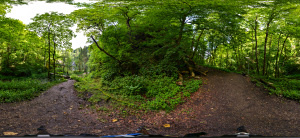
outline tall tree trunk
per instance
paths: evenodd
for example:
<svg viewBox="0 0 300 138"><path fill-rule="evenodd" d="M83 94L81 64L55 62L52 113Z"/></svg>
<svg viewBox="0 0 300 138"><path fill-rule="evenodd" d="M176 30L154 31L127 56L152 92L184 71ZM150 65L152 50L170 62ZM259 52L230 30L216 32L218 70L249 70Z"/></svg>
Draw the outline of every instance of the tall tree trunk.
<svg viewBox="0 0 300 138"><path fill-rule="evenodd" d="M288 34L287 36L283 43L282 49L279 56L278 66L278 70L277 74L278 72L277 76L279 77L279 68L280 68L279 64L281 60L281 56L283 53L284 47L285 49L285 44L289 36Z"/></svg>
<svg viewBox="0 0 300 138"><path fill-rule="evenodd" d="M267 63L266 71L266 75L268 75L268 70L270 67L270 58L271 54L270 56L272 42L272 34L270 37L269 48L267 60L268 60Z"/></svg>
<svg viewBox="0 0 300 138"><path fill-rule="evenodd" d="M44 72L47 67L46 66L46 58L47 52L46 48L47 44L47 41L45 39L45 43L44 54L44 68L43 70Z"/></svg>
<svg viewBox="0 0 300 138"><path fill-rule="evenodd" d="M55 43L56 45L55 40L55 34L53 34L53 39L54 49L53 56L53 60L54 64L53 62L54 72L54 81L55 79L56 73L55 69L56 71L56 69L55 65L56 67L55 62L55 55L56 51L56 47Z"/></svg>
<svg viewBox="0 0 300 138"><path fill-rule="evenodd" d="M69 69L69 61L68 63L69 59L69 55L67 58L67 75L69 75L68 71Z"/></svg>
<svg viewBox="0 0 300 138"><path fill-rule="evenodd" d="M183 30L185 25L185 21L187 16L184 15L180 20L180 25L179 36L177 40L176 41L176 46L179 46L181 42L183 34Z"/></svg>
<svg viewBox="0 0 300 138"><path fill-rule="evenodd" d="M258 47L257 32L257 25L258 27L257 23L258 25L257 21L257 17L256 15L255 24L254 30L255 32L255 54L256 60L255 58L256 62L256 70L258 75L259 73L259 68L258 53L258 49L257 51Z"/></svg>
<svg viewBox="0 0 300 138"><path fill-rule="evenodd" d="M280 44L281 32L279 35L278 41L278 45L276 57L275 64L275 77L278 77L277 73L278 71L278 58L280 50Z"/></svg>
<svg viewBox="0 0 300 138"><path fill-rule="evenodd" d="M263 68L263 76L264 76L266 72L265 73L266 67L266 59L267 61L266 56L266 51L268 39L269 31L269 27L272 20L270 19L268 23L267 24L266 33L264 34L266 34L265 38L264 49L264 53Z"/></svg>
<svg viewBox="0 0 300 138"><path fill-rule="evenodd" d="M50 25L49 23L48 30L48 44L49 50L48 48L49 52L48 50L49 57L48 66L48 79L50 79L50 56L51 58L50 51L50 44L51 46L50 41Z"/></svg>
<svg viewBox="0 0 300 138"><path fill-rule="evenodd" d="M199 44L200 39L204 31L204 28L200 34L197 39L197 43L192 56L191 59L193 59L196 52L198 50ZM194 42L194 41L193 40L193 42Z"/></svg>

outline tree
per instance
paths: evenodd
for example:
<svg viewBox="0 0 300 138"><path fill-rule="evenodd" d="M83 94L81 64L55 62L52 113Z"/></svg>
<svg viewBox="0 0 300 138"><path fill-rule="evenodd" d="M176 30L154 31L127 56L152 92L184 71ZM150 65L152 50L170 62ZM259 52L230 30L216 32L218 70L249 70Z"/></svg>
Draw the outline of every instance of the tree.
<svg viewBox="0 0 300 138"><path fill-rule="evenodd" d="M51 63L50 60L51 54L50 56L51 50L51 40L53 43L53 54L52 52L53 58L54 78L55 80L55 60L56 48L59 47L70 48L71 46L70 40L71 40L74 35L74 34L70 28L74 24L72 20L65 15L61 13L53 12L49 13L47 13L40 15L38 15L33 18L34 23L33 21L29 26L29 28L45 38L47 38L48 46L48 66L47 64L48 70L48 77L50 80L50 67Z"/></svg>

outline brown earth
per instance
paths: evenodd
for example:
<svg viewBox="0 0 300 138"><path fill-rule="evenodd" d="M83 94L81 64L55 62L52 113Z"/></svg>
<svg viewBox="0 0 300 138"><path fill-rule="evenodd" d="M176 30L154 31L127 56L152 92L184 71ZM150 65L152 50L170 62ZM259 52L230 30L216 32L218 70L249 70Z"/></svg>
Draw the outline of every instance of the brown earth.
<svg viewBox="0 0 300 138"><path fill-rule="evenodd" d="M67 134L78 135L82 133L101 135L134 133L139 126L144 125L150 134L158 134L174 136L182 136L187 133L206 132L210 136L217 136L235 134L236 128L243 125L251 134L255 134L267 136L300 136L300 106L299 102L268 94L266 90L258 87L250 81L250 78L237 74L209 69L208 75L202 78L205 82L203 86L188 99L186 103L178 106L174 111L167 113L163 111L159 112L149 112L142 115L127 115L126 117L116 113L117 111L105 113L102 110L96 113L92 110L88 108L81 108L88 103L77 97L73 85L74 81L70 80L55 86L50 89L31 101L26 101L19 103L10 103L0 104L0 136L3 136L3 132L14 132L21 136L27 134L36 134L39 126L44 125L50 134ZM170 128L163 127L164 124L170 124Z"/></svg>

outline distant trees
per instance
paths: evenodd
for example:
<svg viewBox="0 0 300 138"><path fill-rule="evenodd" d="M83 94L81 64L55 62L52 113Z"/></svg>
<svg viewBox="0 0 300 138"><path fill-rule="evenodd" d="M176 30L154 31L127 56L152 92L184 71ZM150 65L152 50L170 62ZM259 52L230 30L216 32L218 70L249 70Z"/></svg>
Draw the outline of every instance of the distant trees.
<svg viewBox="0 0 300 138"><path fill-rule="evenodd" d="M47 66L48 70L48 78L50 78L50 69L51 61L50 63L51 51L51 42L53 45L52 51L53 62L54 78L55 80L55 76L56 72L55 73L56 50L57 48L61 48L70 49L71 45L70 41L74 35L73 31L69 28L73 26L73 24L74 24L72 20L65 15L61 13L53 12L49 13L47 13L40 15L38 15L33 18L33 22L28 25L29 29L36 32L41 36L47 40L48 46L48 62Z"/></svg>
<svg viewBox="0 0 300 138"><path fill-rule="evenodd" d="M89 59L89 47L80 48L82 47L78 48L74 50L73 51L71 55L72 57L72 61L76 64L72 67L74 67L74 69L80 72L84 72L87 73L88 69L87 63Z"/></svg>

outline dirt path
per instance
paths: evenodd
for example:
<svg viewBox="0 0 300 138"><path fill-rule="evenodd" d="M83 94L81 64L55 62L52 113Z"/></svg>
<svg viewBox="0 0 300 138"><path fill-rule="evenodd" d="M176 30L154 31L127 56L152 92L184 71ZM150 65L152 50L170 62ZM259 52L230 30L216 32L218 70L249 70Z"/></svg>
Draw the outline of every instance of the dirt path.
<svg viewBox="0 0 300 138"><path fill-rule="evenodd" d="M27 134L37 134L37 128L43 125L47 128L48 132L52 134L77 134L89 132L91 127L97 126L96 120L80 112L84 112L83 110L79 110L79 104L84 101L77 98L74 91L73 85L74 81L70 80L60 84L53 87L36 98L34 100L25 102L17 103L6 103L0 105L0 135L4 135L2 132L12 131L17 133L21 136Z"/></svg>
<svg viewBox="0 0 300 138"><path fill-rule="evenodd" d="M158 134L182 136L188 133L206 132L210 136L218 136L235 134L238 127L243 125L252 134L268 136L300 136L300 106L299 102L278 97L274 95L269 95L268 92L252 83L249 78L238 74L219 71L212 69L208 69L209 71L208 75L202 78L207 81L200 90L192 95L190 99L185 104L181 105L175 110L169 114L162 112L143 117L143 124L149 127L151 133ZM172 126L168 129L161 126L166 123L168 123Z"/></svg>
<svg viewBox="0 0 300 138"><path fill-rule="evenodd" d="M207 132L211 135L231 134L235 132L236 128L242 125L246 127L251 134L256 134L268 136L300 136L299 132L300 130L300 106L299 102L294 101L268 94L264 89L258 88L255 84L251 83L250 78L234 73L227 73L211 70L207 77L207 84L200 91L204 91L200 97L204 96L206 99L199 102L200 104L204 104L205 113L210 115L203 118L207 123L204 127L203 131Z"/></svg>
<svg viewBox="0 0 300 138"><path fill-rule="evenodd" d="M149 112L142 116L128 116L125 118L112 113L107 115L92 113L92 111L87 109L79 109L80 105L85 102L77 97L73 87L74 81L70 80L55 86L50 89L37 98L31 101L13 104L0 104L0 136L2 132L11 131L16 132L20 135L37 133L36 128L42 125L46 126L49 133L54 134L77 134L84 133L100 135L133 133L139 126L144 125L150 134L159 134L175 136L182 136L188 133L207 132L209 136L219 136L227 134L234 134L237 127L244 125L251 134L256 134L268 136L299 136L300 126L300 106L299 102L294 101L270 95L264 90L254 85L248 78L238 74L232 73L227 73L210 69L208 75L202 78L207 81L200 90L192 95L190 99L185 103L181 105L169 114L163 111L159 112ZM113 124L111 120L116 118L119 120ZM169 128L162 127L165 124L170 124ZM108 120L103 122L98 120Z"/></svg>

